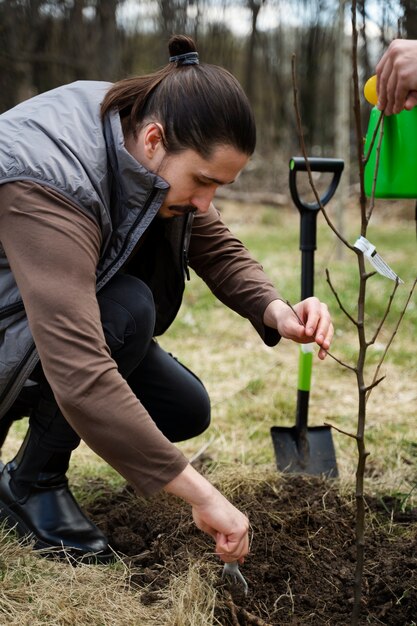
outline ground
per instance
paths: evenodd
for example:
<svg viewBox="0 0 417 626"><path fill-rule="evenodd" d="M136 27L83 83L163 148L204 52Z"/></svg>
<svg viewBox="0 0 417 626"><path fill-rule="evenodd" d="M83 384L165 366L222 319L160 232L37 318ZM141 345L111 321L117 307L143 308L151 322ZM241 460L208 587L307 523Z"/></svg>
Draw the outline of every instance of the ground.
<svg viewBox="0 0 417 626"><path fill-rule="evenodd" d="M246 597L240 585L228 586L221 580L221 564L213 584L217 590L214 614L215 623L223 626L324 624L341 626L350 623L352 604L352 584L355 561L354 516L355 507L350 495L342 496L336 482L313 477L277 474L262 481L243 481L234 488L232 501L249 515L253 534L251 553L241 569L250 587ZM172 497L160 496L145 501L136 497L127 486L116 493L105 493L89 508L89 513L108 535L115 549L125 554L132 565L137 566L136 583L147 588L141 595L142 603L156 603L166 587L172 574L178 575L190 567L190 558L198 561L203 553L211 563L217 563L210 542L193 525L186 505ZM407 509L406 503L392 499L367 499L368 521L366 544L366 557L361 624L383 624L387 626L411 626L416 623L417 609L417 509ZM204 577L204 566L199 573Z"/></svg>

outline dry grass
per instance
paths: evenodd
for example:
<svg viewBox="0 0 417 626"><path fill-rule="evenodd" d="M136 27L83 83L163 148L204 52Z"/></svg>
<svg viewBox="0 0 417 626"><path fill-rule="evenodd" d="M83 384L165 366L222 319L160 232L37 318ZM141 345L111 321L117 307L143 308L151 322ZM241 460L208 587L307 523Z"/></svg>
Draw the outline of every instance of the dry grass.
<svg viewBox="0 0 417 626"><path fill-rule="evenodd" d="M216 592L210 582L214 578L207 564L191 562L187 574L180 576L172 574L170 586L149 606L139 598L146 589L131 584L130 580L133 573L121 560L110 566L73 565L39 557L28 546L24 546L12 539L9 532L2 531L0 543L0 625L5 626L76 626L152 626L156 625L185 626L212 626Z"/></svg>
<svg viewBox="0 0 417 626"><path fill-rule="evenodd" d="M81 565L75 568L69 563L58 562L35 556L30 548L11 540L8 534L4 532L0 545L1 581L0 596L0 624L12 626L35 626L50 624L74 626L76 624L112 626L124 624L144 623L143 618L147 618L146 609L139 602L129 584L129 573L121 562L111 566L93 566Z"/></svg>
<svg viewBox="0 0 417 626"><path fill-rule="evenodd" d="M189 568L185 575L173 576L162 603L153 607L153 624L169 624L173 626L213 626L216 592L212 584L213 576L209 576L210 570L201 563L190 562ZM161 607L164 612L163 622L161 620Z"/></svg>

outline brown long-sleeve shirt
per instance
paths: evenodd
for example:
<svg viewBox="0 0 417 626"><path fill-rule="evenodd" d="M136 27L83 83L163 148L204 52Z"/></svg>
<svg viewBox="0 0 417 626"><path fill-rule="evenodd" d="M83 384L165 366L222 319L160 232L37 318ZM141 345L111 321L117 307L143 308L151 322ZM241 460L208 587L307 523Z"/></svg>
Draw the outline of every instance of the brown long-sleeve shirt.
<svg viewBox="0 0 417 626"><path fill-rule="evenodd" d="M120 374L105 342L96 295L96 271L101 245L100 231L97 224L67 199L48 187L25 181L0 185L0 238L22 296L30 327L45 373L60 407L67 420L85 442L132 484L138 493L147 495L160 489L182 471L187 463L185 457L159 430ZM279 339L277 332L263 327L262 316L267 305L279 296L258 265L230 233L213 207L207 215L196 218L190 245L190 263L222 301L250 319L266 342L272 345Z"/></svg>

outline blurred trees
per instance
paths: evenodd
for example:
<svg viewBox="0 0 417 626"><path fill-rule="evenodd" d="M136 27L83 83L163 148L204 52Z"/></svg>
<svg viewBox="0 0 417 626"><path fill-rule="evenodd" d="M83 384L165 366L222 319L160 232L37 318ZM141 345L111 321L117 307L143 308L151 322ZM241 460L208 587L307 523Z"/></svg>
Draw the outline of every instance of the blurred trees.
<svg viewBox="0 0 417 626"><path fill-rule="evenodd" d="M341 44L338 23L339 0L295 0L291 3L278 0L0 0L0 112L35 94L65 83L81 79L117 80L131 74L151 71L167 62L167 40L172 33L186 33L196 38L202 61L223 65L240 79L253 105L259 129L259 146L264 154L273 155L279 149L290 151L297 143L294 115L291 72L291 56L296 55L300 104L307 146L313 153L332 155L334 147L335 90L335 61L337 48ZM364 79L370 74L383 48L396 34L400 21L406 35L417 37L417 0L388 0L381 4L373 0L360 0L359 7L362 23L360 60ZM346 33L349 29L349 15L346 11Z"/></svg>

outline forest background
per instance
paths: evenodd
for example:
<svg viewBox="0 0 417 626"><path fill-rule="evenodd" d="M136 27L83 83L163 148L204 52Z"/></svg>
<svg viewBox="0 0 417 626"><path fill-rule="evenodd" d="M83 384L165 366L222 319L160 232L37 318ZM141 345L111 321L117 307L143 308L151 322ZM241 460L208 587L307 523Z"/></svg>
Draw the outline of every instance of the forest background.
<svg viewBox="0 0 417 626"><path fill-rule="evenodd" d="M187 33L195 38L202 61L222 65L236 75L243 85L254 107L258 129L258 148L249 168L238 183L243 190L285 193L288 157L299 152L292 93L291 58L294 53L297 60L300 108L308 153L315 156L335 156L349 161L356 153L351 108L352 93L350 3L339 0L124 0L0 0L0 113L33 95L75 80L86 79L114 81L131 75L149 72L167 63L167 42L171 33ZM417 2L413 0L360 0L358 4L360 33L359 48L359 75L362 83L373 73L376 62L391 40L397 36L417 38ZM348 169L348 183L355 183L356 168ZM363 125L365 129L370 107L363 106ZM342 129L348 138L340 139Z"/></svg>

